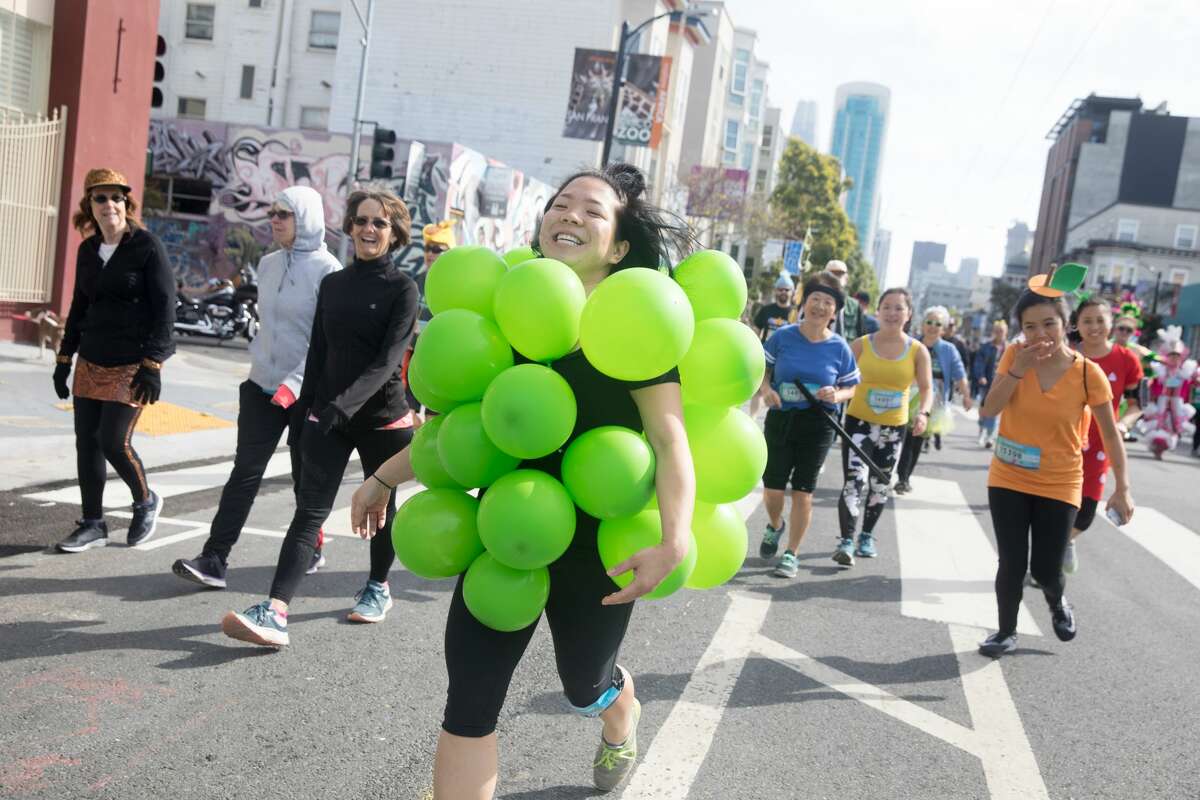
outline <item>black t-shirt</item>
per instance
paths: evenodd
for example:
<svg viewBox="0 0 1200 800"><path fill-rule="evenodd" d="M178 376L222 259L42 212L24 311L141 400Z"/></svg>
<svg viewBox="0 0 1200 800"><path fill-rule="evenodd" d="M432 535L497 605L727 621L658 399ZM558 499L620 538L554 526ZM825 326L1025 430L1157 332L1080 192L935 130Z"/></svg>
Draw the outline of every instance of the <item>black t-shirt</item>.
<svg viewBox="0 0 1200 800"><path fill-rule="evenodd" d="M676 367L657 377L643 381L627 382L600 373L586 358L581 350L576 350L547 365L565 379L575 395L577 410L576 424L567 442L555 452L538 459L524 462L520 467L541 470L561 479L561 463L563 454L572 441L587 431L604 426L622 426L640 433L643 429L640 413L630 393L634 390L664 383L680 383L680 376ZM515 363L530 363L528 359L516 353Z"/></svg>
<svg viewBox="0 0 1200 800"><path fill-rule="evenodd" d="M761 331L760 339L764 341L777 329L787 324L790 308L774 303L762 306L754 317L753 323L755 327Z"/></svg>

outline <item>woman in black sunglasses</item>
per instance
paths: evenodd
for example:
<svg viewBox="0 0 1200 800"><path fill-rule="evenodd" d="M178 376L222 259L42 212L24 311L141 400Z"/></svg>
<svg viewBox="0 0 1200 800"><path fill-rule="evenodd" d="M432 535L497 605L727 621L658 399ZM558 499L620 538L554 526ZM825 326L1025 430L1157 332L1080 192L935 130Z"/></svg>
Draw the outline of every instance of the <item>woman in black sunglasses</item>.
<svg viewBox="0 0 1200 800"><path fill-rule="evenodd" d="M78 248L74 292L53 376L56 395L65 401L73 390L77 463L83 514L74 531L56 546L63 552L79 552L108 544L108 532L102 509L107 467L110 463L130 490L134 506L126 543L132 547L152 537L163 499L149 488L144 467L130 440L144 406L160 399L162 363L174 353L172 331L174 323L175 279L161 242L140 224L127 178L113 169L93 169L86 174L84 194L72 222L84 239ZM67 383L76 354L73 386Z"/></svg>
<svg viewBox="0 0 1200 800"><path fill-rule="evenodd" d="M413 280L392 262L392 254L409 243L411 220L404 202L388 191L356 191L349 197L343 229L352 239L356 258L344 269L330 274L321 282L298 405L309 410L300 438L302 467L296 512L286 534L268 598L240 613L230 611L222 620L222 630L233 638L274 648L288 644L287 609L310 564L320 528L330 514L352 451L358 450L364 472L368 476L412 440L413 415L406 402L401 367L417 319L418 289ZM390 535L371 539L369 578L347 618L355 623L382 622L392 605L387 579L395 556ZM395 512L395 490L388 497L387 525Z"/></svg>

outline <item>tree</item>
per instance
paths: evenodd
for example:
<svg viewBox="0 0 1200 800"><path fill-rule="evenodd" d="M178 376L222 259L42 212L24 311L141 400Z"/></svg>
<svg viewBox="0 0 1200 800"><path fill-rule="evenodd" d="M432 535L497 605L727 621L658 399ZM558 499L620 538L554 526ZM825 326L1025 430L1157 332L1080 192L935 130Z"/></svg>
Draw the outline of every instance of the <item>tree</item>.
<svg viewBox="0 0 1200 800"><path fill-rule="evenodd" d="M862 255L858 242L856 230L840 204L841 195L850 188L851 182L843 177L840 162L832 156L821 154L795 137L789 141L780 160L776 187L771 197L771 229L775 234L790 239L803 240L810 228L813 236L807 259L819 270L830 260L839 259L846 262L850 272L849 288L851 292L865 290L874 296L879 291L873 268Z"/></svg>
<svg viewBox="0 0 1200 800"><path fill-rule="evenodd" d="M993 284L991 296L991 312L994 320L1008 320L1021 294L1021 289L1006 283L1002 280L996 280Z"/></svg>

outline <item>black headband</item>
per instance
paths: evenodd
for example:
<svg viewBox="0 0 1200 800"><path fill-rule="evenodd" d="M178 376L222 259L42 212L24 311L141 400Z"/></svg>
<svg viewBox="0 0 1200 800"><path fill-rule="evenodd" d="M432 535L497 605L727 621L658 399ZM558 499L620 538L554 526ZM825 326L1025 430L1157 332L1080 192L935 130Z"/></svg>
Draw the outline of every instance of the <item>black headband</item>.
<svg viewBox="0 0 1200 800"><path fill-rule="evenodd" d="M825 293L835 300L837 311L842 311L845 301L845 297L843 293L833 288L822 284L818 283L813 285L810 285L805 288L804 301L806 301L811 294L815 292Z"/></svg>

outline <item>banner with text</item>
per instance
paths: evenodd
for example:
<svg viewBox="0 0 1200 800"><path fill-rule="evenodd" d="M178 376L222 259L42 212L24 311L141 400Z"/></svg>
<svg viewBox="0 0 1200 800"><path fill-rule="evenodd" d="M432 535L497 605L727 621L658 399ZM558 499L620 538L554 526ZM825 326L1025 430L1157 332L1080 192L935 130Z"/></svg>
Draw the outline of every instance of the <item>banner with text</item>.
<svg viewBox="0 0 1200 800"><path fill-rule="evenodd" d="M666 113L671 64L671 58L633 53L626 58L623 90L613 137L614 141L625 145L656 148L661 140L662 128ZM607 123L616 55L611 51L576 48L563 137L602 141Z"/></svg>

